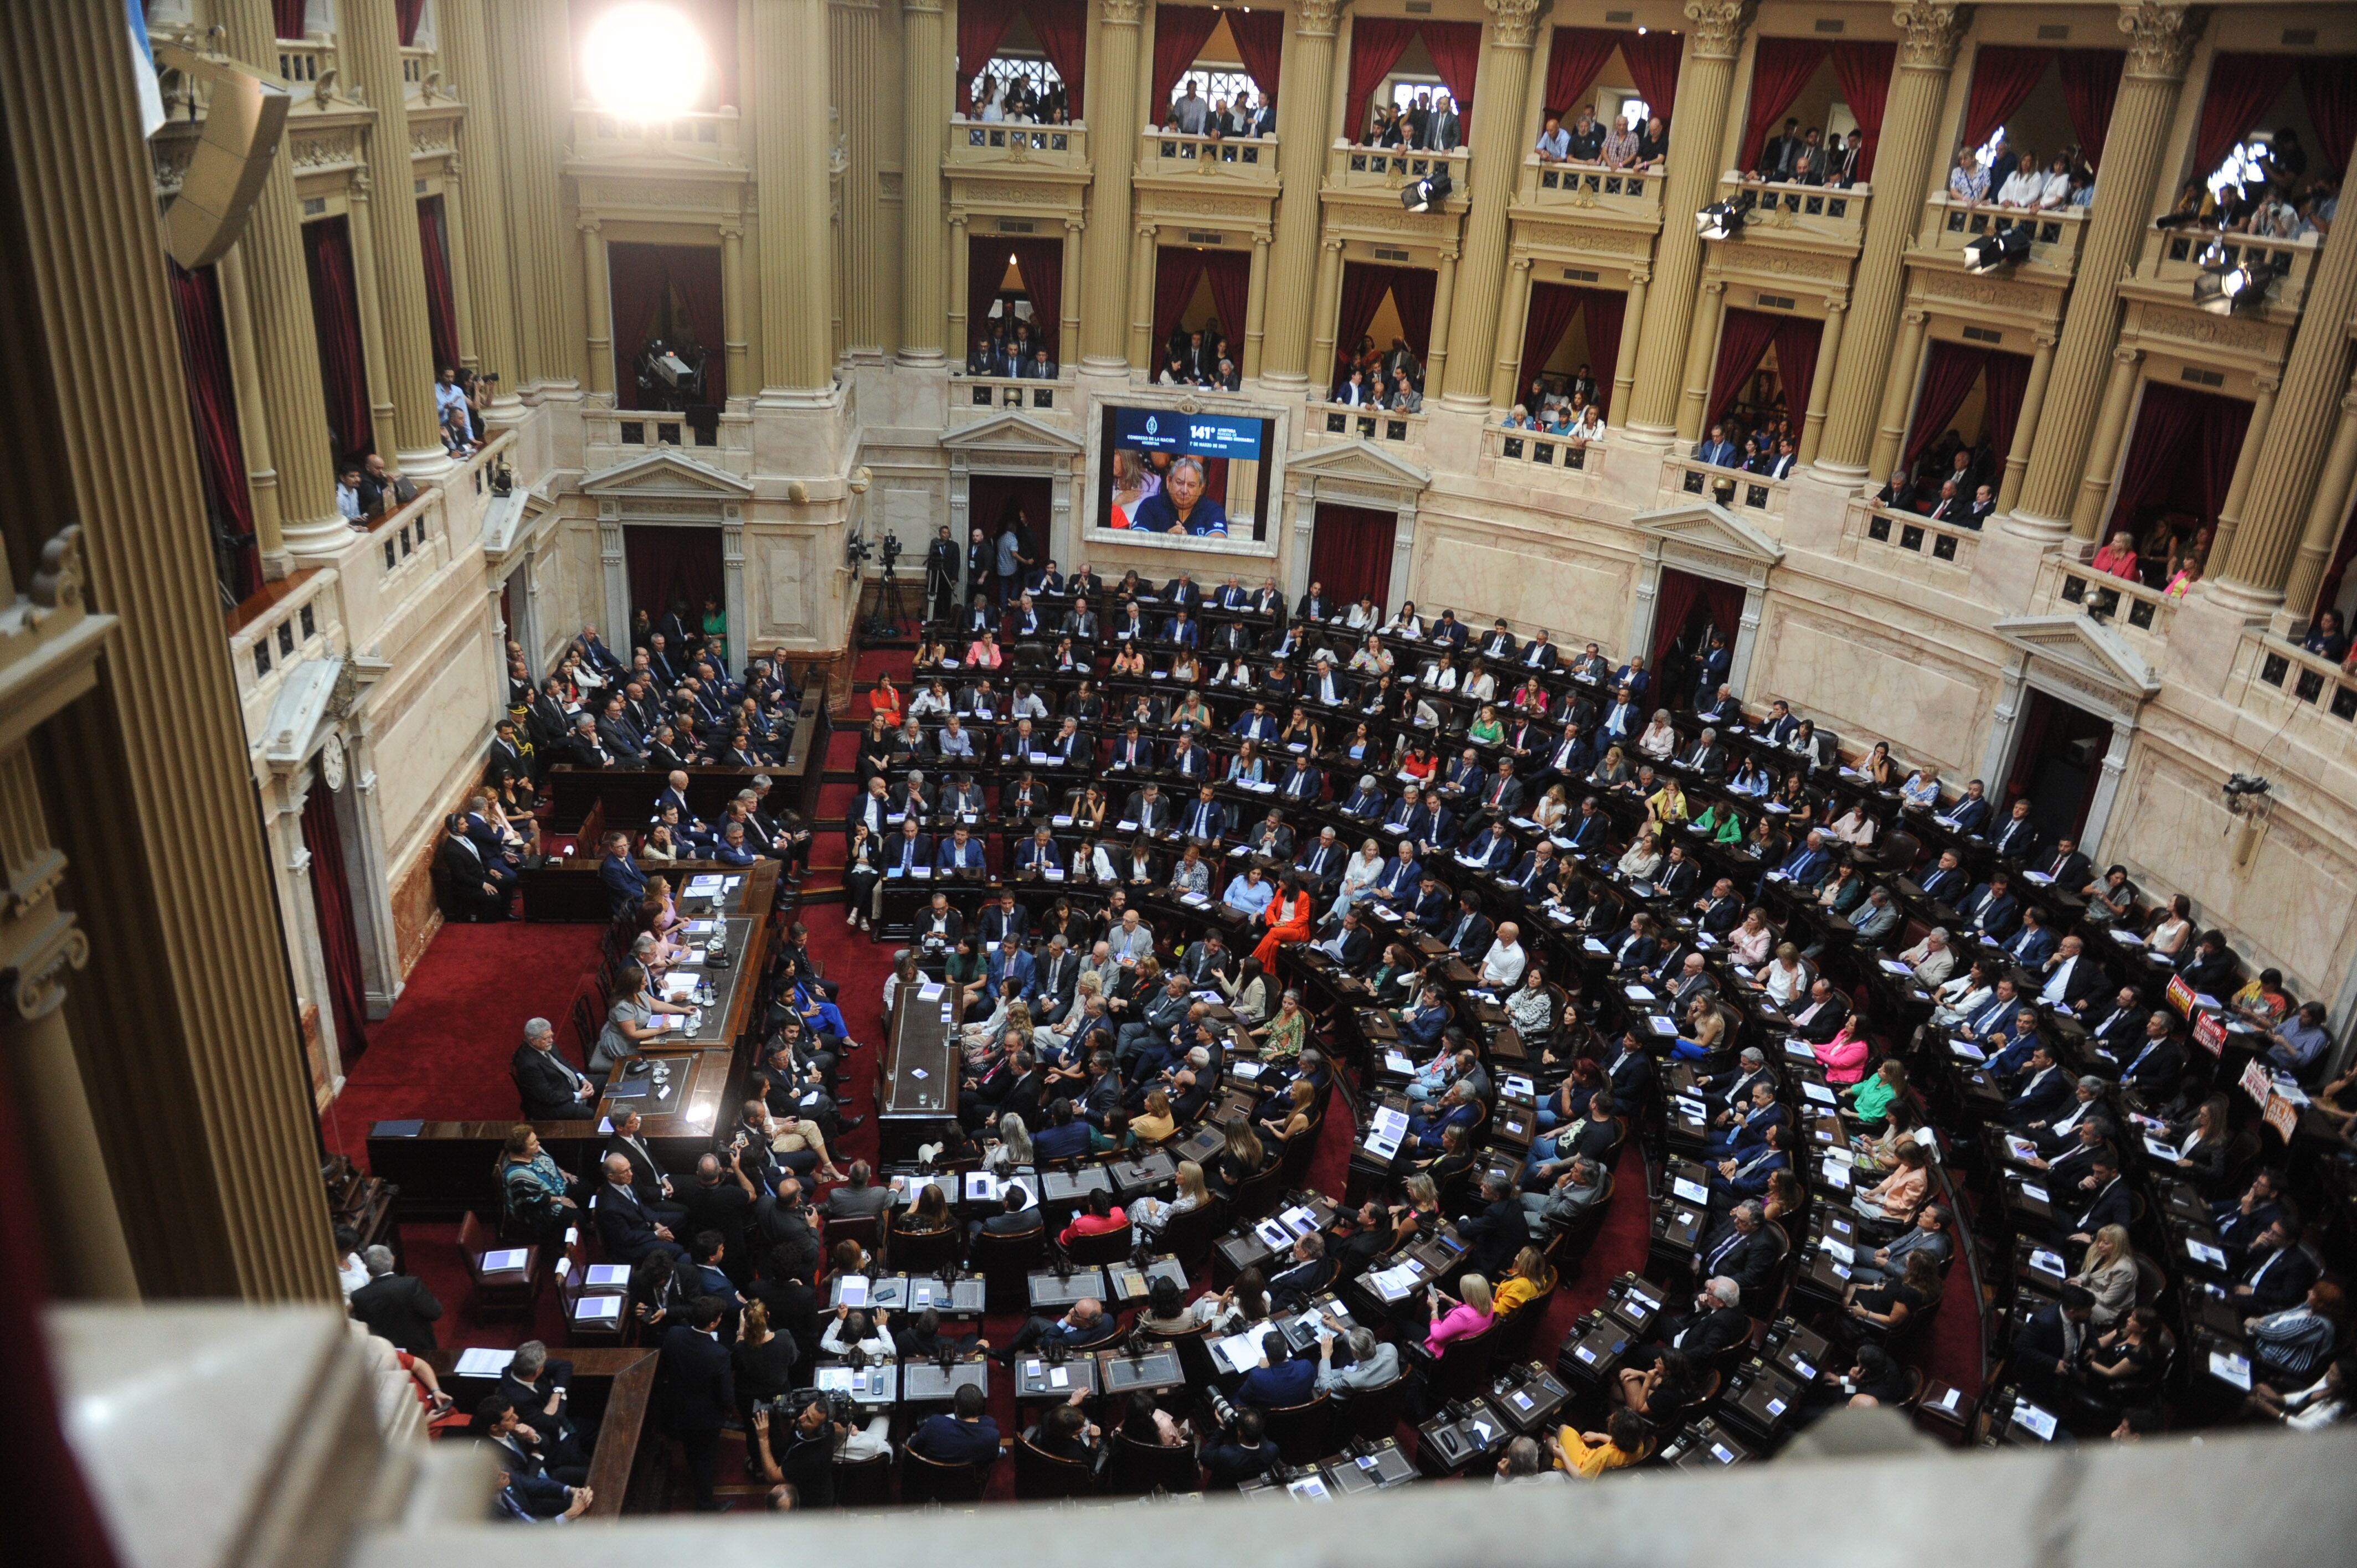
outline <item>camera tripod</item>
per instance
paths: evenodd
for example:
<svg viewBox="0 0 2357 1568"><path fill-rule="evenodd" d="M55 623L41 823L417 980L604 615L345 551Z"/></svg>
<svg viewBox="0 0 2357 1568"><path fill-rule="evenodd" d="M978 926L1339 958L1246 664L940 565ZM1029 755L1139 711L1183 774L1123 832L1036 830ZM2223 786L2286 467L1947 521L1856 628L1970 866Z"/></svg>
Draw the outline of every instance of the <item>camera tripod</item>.
<svg viewBox="0 0 2357 1568"><path fill-rule="evenodd" d="M903 594L903 585L897 577L895 562L888 557L884 562L873 612L863 627L863 635L871 639L895 639L905 635L905 627L909 618Z"/></svg>

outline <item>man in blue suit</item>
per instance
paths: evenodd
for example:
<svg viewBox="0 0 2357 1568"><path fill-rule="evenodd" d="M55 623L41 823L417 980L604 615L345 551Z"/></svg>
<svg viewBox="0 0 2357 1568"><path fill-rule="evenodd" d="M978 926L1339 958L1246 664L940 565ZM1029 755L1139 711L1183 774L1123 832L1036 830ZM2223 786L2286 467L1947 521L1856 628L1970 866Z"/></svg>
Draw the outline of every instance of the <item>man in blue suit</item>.
<svg viewBox="0 0 2357 1568"><path fill-rule="evenodd" d="M931 837L920 832L914 818L904 819L899 837L888 840L880 858L881 868L887 877L909 877L920 868L930 871L934 863L934 846Z"/></svg>
<svg viewBox="0 0 2357 1568"><path fill-rule="evenodd" d="M1919 885L1921 891L1927 898L1953 908L1968 890L1970 881L1955 851L1942 852L1934 870L1922 877Z"/></svg>
<svg viewBox="0 0 2357 1568"><path fill-rule="evenodd" d="M970 836L969 830L962 823L955 827L948 839L942 841L939 846L937 870L945 876L961 873L978 875L986 872L986 859L983 844Z"/></svg>
<svg viewBox="0 0 2357 1568"><path fill-rule="evenodd" d="M2057 939L2054 933L2046 924L2043 911L2034 905L2022 908L2022 927L2004 945L2004 950L2022 968L2034 971L2040 969L2055 950Z"/></svg>
<svg viewBox="0 0 2357 1568"><path fill-rule="evenodd" d="M617 920L635 917L644 897L649 881L630 858L629 835L619 831L607 833L604 843L606 853L600 869L600 879L609 897L609 918Z"/></svg>
<svg viewBox="0 0 2357 1568"><path fill-rule="evenodd" d="M1947 814L1946 819L1959 832L1976 836L1984 832L1991 817L1991 805L1986 798L1984 781L1975 779L1969 781L1965 793Z"/></svg>
<svg viewBox="0 0 2357 1568"><path fill-rule="evenodd" d="M1966 924L1979 930L1986 938L2002 943L2019 926L2019 907L2009 892L2009 879L2004 872L1992 872L1987 882L1974 889L1958 908Z"/></svg>
<svg viewBox="0 0 2357 1568"><path fill-rule="evenodd" d="M1784 880L1804 888L1813 889L1823 883L1832 868L1832 860L1821 831L1812 829L1803 844L1791 852L1777 871Z"/></svg>
<svg viewBox="0 0 2357 1568"><path fill-rule="evenodd" d="M1405 905L1412 901L1423 875L1422 868L1415 856L1414 843L1404 838L1394 857L1387 863L1372 886L1377 897L1397 905Z"/></svg>
<svg viewBox="0 0 2357 1568"><path fill-rule="evenodd" d="M1306 1403L1312 1395L1318 1366L1314 1360L1293 1359L1283 1333L1272 1328L1261 1337L1261 1363L1244 1375L1237 1392L1236 1404L1266 1410L1282 1409Z"/></svg>
<svg viewBox="0 0 2357 1568"><path fill-rule="evenodd" d="M1043 873L1062 868L1061 858L1048 826L1043 824L1035 831L1034 836L1018 846L1015 857L1015 869L1019 872Z"/></svg>
<svg viewBox="0 0 2357 1568"><path fill-rule="evenodd" d="M1734 443L1727 437L1723 424L1713 423L1707 439L1697 445L1695 454L1697 460L1716 467L1735 467L1738 454Z"/></svg>
<svg viewBox="0 0 2357 1568"><path fill-rule="evenodd" d="M1020 946L1019 938L1011 931L990 950L986 963L988 989L993 997L999 994L1006 981L1011 978L1018 983L1021 995L1028 1001L1036 990L1036 965L1032 956Z"/></svg>
<svg viewBox="0 0 2357 1568"><path fill-rule="evenodd" d="M940 1464L971 1464L986 1470L999 1456L1000 1434L994 1418L985 1413L987 1398L981 1386L963 1384L954 1391L952 1412L933 1414L919 1425L907 1441L909 1451Z"/></svg>
<svg viewBox="0 0 2357 1568"><path fill-rule="evenodd" d="M1438 1046L1448 1025L1450 1014L1437 986L1428 984L1422 988L1416 1006L1404 1013L1398 1025L1403 1036L1418 1052L1432 1050Z"/></svg>
<svg viewBox="0 0 2357 1568"><path fill-rule="evenodd" d="M725 1419L736 1410L731 1355L716 1337L724 1308L721 1297L706 1295L695 1298L687 1310L688 1321L674 1325L663 1337L658 1374L668 1430L681 1442L699 1511L716 1511L718 1506L714 1494L720 1434Z"/></svg>

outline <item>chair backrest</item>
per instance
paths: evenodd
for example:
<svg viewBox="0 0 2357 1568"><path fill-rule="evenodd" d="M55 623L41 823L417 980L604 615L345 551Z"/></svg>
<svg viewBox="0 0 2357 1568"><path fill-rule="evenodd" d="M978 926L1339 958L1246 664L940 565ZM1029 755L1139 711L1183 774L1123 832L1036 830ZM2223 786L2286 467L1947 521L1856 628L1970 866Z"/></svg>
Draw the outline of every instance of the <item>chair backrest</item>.
<svg viewBox="0 0 2357 1568"><path fill-rule="evenodd" d="M879 1251L882 1238L881 1216L872 1215L827 1217L825 1228L827 1242L830 1248L836 1242L848 1239L859 1242L864 1249L872 1253Z"/></svg>
<svg viewBox="0 0 2357 1568"><path fill-rule="evenodd" d="M1404 1412L1409 1380L1404 1374L1389 1382L1357 1393L1336 1405L1337 1437L1354 1437L1372 1443L1395 1435Z"/></svg>
<svg viewBox="0 0 2357 1568"><path fill-rule="evenodd" d="M1158 1490L1173 1493L1200 1491L1202 1475L1192 1446L1183 1444L1174 1446L1142 1443L1115 1433L1109 1441L1109 1454L1103 1479L1106 1491L1118 1495L1137 1496Z"/></svg>
<svg viewBox="0 0 2357 1568"><path fill-rule="evenodd" d="M1428 1375L1428 1387L1433 1398L1442 1401L1469 1398L1480 1391L1487 1381L1501 1328L1495 1322L1476 1334L1449 1341Z"/></svg>
<svg viewBox="0 0 2357 1568"><path fill-rule="evenodd" d="M1275 1211L1285 1189L1286 1175L1282 1163L1277 1162L1239 1184L1229 1197L1232 1219L1249 1221L1264 1219Z"/></svg>
<svg viewBox="0 0 2357 1568"><path fill-rule="evenodd" d="M1314 1117L1301 1133L1287 1142L1279 1163L1287 1187L1298 1187L1307 1177L1308 1169L1318 1152L1323 1117L1319 1114Z"/></svg>
<svg viewBox="0 0 2357 1568"><path fill-rule="evenodd" d="M459 1246L472 1263L497 1246L496 1237L473 1210L469 1209L463 1217L457 1238Z"/></svg>
<svg viewBox="0 0 2357 1568"><path fill-rule="evenodd" d="M1007 1235L983 1233L976 1238L969 1252L969 1266L985 1277L986 1300L993 1311L1028 1305L1028 1272L1042 1265L1046 1257L1046 1237L1043 1226Z"/></svg>
<svg viewBox="0 0 2357 1568"><path fill-rule="evenodd" d="M1329 1429L1331 1401L1321 1392L1309 1401L1294 1406L1273 1408L1264 1412L1266 1437L1276 1444L1288 1464L1309 1465L1329 1451Z"/></svg>
<svg viewBox="0 0 2357 1568"><path fill-rule="evenodd" d="M891 1480L892 1455L889 1449L860 1461L837 1460L834 1468L837 1507L888 1506L891 1500Z"/></svg>
<svg viewBox="0 0 2357 1568"><path fill-rule="evenodd" d="M975 1500L980 1497L984 1472L972 1462L948 1463L934 1461L910 1448L902 1449L901 1500L905 1503Z"/></svg>
<svg viewBox="0 0 2357 1568"><path fill-rule="evenodd" d="M1089 1463L1051 1455L1038 1447L1028 1436L1017 1435L1014 1446L1015 1468L1015 1495L1018 1500L1054 1499L1087 1496L1094 1491L1094 1473Z"/></svg>
<svg viewBox="0 0 2357 1568"><path fill-rule="evenodd" d="M920 1273L935 1272L958 1259L961 1236L955 1225L942 1230L927 1231L908 1231L894 1228L889 1232L888 1257L894 1271Z"/></svg>
<svg viewBox="0 0 2357 1568"><path fill-rule="evenodd" d="M1215 1197L1211 1203L1168 1217L1156 1242L1157 1249L1173 1256L1191 1272L1204 1265L1214 1240L1223 1227L1225 1203Z"/></svg>
<svg viewBox="0 0 2357 1568"><path fill-rule="evenodd" d="M1135 1244L1135 1229L1130 1223L1125 1222L1117 1229L1092 1234L1075 1236L1064 1251L1071 1262L1079 1265L1096 1265L1118 1262L1129 1257Z"/></svg>

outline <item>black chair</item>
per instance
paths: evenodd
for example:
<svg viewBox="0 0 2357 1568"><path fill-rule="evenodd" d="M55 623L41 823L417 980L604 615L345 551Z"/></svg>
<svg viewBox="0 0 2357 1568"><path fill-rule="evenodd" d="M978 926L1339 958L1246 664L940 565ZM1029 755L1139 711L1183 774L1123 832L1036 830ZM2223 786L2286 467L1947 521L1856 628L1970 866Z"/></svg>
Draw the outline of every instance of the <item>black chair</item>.
<svg viewBox="0 0 2357 1568"><path fill-rule="evenodd" d="M874 1215L859 1216L829 1216L825 1224L825 1241L830 1252L836 1244L845 1240L856 1240L871 1254L880 1253L883 1231L881 1216Z"/></svg>
<svg viewBox="0 0 2357 1568"><path fill-rule="evenodd" d="M934 1461L911 1449L902 1449L900 1499L904 1504L974 1501L980 1499L985 1471L974 1462L949 1463Z"/></svg>
<svg viewBox="0 0 2357 1568"><path fill-rule="evenodd" d="M976 1238L969 1254L969 1268L982 1274L985 1283L985 1305L992 1312L1027 1310L1029 1302L1028 1273L1044 1265L1047 1255L1047 1240L1044 1225L1028 1230L1006 1234L984 1233Z"/></svg>
<svg viewBox="0 0 2357 1568"><path fill-rule="evenodd" d="M1231 1219L1238 1221L1256 1221L1275 1213L1286 1188L1286 1174L1281 1163L1272 1163L1267 1168L1242 1181L1228 1197Z"/></svg>
<svg viewBox="0 0 2357 1568"><path fill-rule="evenodd" d="M1192 1275L1206 1265L1213 1241L1225 1227L1224 1203L1215 1197L1211 1203L1168 1217L1155 1242L1156 1249L1175 1257Z"/></svg>
<svg viewBox="0 0 2357 1568"><path fill-rule="evenodd" d="M1413 1353L1423 1364L1423 1382L1426 1396L1437 1403L1470 1398L1486 1389L1501 1330L1495 1323L1478 1333L1450 1341L1437 1359L1428 1357L1418 1345Z"/></svg>
<svg viewBox="0 0 2357 1568"><path fill-rule="evenodd" d="M1046 1500L1092 1496L1095 1490L1093 1467L1087 1462L1061 1457L1040 1450L1028 1436L1017 1435L1014 1444L1015 1468L1014 1496L1019 1500Z"/></svg>
<svg viewBox="0 0 2357 1568"><path fill-rule="evenodd" d="M892 1454L888 1449L867 1459L855 1462L837 1460L834 1468L837 1507L888 1507L892 1501L891 1489Z"/></svg>
<svg viewBox="0 0 2357 1568"><path fill-rule="evenodd" d="M1104 1490L1117 1496L1142 1496L1156 1492L1188 1493L1200 1490L1202 1472L1191 1444L1170 1445L1143 1444L1116 1433L1109 1439L1107 1463L1103 1477Z"/></svg>
<svg viewBox="0 0 2357 1568"><path fill-rule="evenodd" d="M1092 1234L1076 1236L1063 1250L1071 1262L1077 1266L1097 1266L1121 1262L1129 1257L1135 1246L1135 1229L1129 1224L1125 1223L1117 1229Z"/></svg>
<svg viewBox="0 0 2357 1568"><path fill-rule="evenodd" d="M1544 1292L1526 1303L1497 1326L1498 1343L1495 1358L1510 1362L1523 1359L1541 1322L1546 1315L1554 1294L1560 1286L1562 1273L1558 1268L1554 1283Z"/></svg>
<svg viewBox="0 0 2357 1568"><path fill-rule="evenodd" d="M893 1271L913 1273L934 1273L959 1262L960 1233L954 1226L933 1231L909 1231L894 1229L889 1233L888 1260Z"/></svg>
<svg viewBox="0 0 2357 1568"><path fill-rule="evenodd" d="M1357 1438L1374 1443L1395 1435L1403 1417L1410 1380L1404 1374L1389 1382L1353 1395L1333 1405L1337 1438Z"/></svg>
<svg viewBox="0 0 2357 1568"><path fill-rule="evenodd" d="M1330 1451L1329 1426L1332 1402L1322 1392L1302 1404L1265 1410L1265 1435L1277 1444L1285 1459L1291 1464L1306 1466Z"/></svg>

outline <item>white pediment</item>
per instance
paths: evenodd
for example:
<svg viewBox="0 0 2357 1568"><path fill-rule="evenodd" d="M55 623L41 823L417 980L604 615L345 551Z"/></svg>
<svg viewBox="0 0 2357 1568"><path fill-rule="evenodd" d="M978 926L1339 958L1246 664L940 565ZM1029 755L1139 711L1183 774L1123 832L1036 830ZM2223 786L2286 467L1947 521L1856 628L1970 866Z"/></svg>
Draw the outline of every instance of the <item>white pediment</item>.
<svg viewBox="0 0 2357 1568"><path fill-rule="evenodd" d="M1076 456L1085 450L1081 442L1022 411L1009 409L942 435L940 445L945 451L1004 453L1011 450Z"/></svg>
<svg viewBox="0 0 2357 1568"><path fill-rule="evenodd" d="M264 757L275 770L284 773L303 766L309 758L345 661L341 657L307 660L286 671L263 731L262 750Z"/></svg>
<svg viewBox="0 0 2357 1568"><path fill-rule="evenodd" d="M581 483L583 492L591 496L649 495L749 500L755 488L745 479L697 460L677 448L662 447L588 476Z"/></svg>
<svg viewBox="0 0 2357 1568"><path fill-rule="evenodd" d="M1640 532L1660 541L1663 546L1675 545L1709 552L1765 568L1781 561L1785 550L1781 542L1713 502L1698 502L1639 513L1631 520Z"/></svg>
<svg viewBox="0 0 2357 1568"><path fill-rule="evenodd" d="M2113 695L2131 711L2159 691L2161 682L2147 662L2115 631L2081 615L2048 615L2010 618L1995 621L1992 629L2024 654L2077 679L2076 683Z"/></svg>
<svg viewBox="0 0 2357 1568"><path fill-rule="evenodd" d="M1288 458L1286 471L1289 480L1307 478L1398 488L1419 491L1430 485L1431 472L1409 463L1372 443L1361 439L1319 448Z"/></svg>

